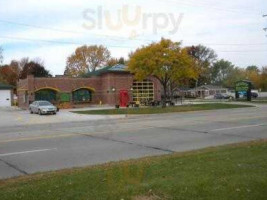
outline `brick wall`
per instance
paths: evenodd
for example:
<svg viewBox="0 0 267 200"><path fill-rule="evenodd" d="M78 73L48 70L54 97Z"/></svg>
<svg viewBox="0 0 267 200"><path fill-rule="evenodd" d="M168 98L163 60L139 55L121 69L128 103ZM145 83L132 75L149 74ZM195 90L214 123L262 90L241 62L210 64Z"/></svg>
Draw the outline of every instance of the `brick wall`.
<svg viewBox="0 0 267 200"><path fill-rule="evenodd" d="M35 92L43 88L53 88L61 92L68 93L72 94L73 91L83 87L87 88L91 88L95 91L93 93L92 104L98 104L102 101L102 104L114 105L119 103L119 94L120 90L128 90L130 95L131 91L132 84L134 80L134 76L129 73L120 73L109 73L94 77L86 78L54 77L56 78L36 78L30 75L25 80L19 80L18 85L18 101L19 107L24 108L28 108L29 102L35 101ZM155 100L160 100L160 96L161 87L158 81L153 77L149 77L154 82L155 96ZM115 93L111 88L116 88Z"/></svg>

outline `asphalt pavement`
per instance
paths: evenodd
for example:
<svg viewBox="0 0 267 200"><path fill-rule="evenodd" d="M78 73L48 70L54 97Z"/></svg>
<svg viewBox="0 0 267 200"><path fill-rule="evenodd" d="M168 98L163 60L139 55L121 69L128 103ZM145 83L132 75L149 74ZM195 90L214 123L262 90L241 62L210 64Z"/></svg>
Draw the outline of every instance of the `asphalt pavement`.
<svg viewBox="0 0 267 200"><path fill-rule="evenodd" d="M192 150L207 147L260 139L267 138L267 105L262 104L256 107L226 110L219 110L155 115L133 116L126 118L117 119L109 118L100 118L93 120L87 119L68 121L62 121L55 123L20 124L12 126L0 125L0 179L36 173L69 168L86 166L110 162L144 157L148 156L170 154L176 152ZM50 116L39 116L45 118Z"/></svg>

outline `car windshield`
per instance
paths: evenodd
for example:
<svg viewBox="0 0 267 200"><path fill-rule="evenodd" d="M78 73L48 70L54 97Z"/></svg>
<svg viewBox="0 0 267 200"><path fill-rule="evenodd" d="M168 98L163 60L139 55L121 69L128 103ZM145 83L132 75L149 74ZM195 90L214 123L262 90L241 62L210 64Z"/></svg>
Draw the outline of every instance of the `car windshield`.
<svg viewBox="0 0 267 200"><path fill-rule="evenodd" d="M39 106L51 106L52 104L48 102L39 102Z"/></svg>

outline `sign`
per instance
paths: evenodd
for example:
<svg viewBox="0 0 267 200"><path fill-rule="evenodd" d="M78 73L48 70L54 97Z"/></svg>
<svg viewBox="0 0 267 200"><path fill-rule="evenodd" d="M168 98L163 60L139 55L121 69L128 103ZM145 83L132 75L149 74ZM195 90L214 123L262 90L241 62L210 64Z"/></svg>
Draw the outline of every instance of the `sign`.
<svg viewBox="0 0 267 200"><path fill-rule="evenodd" d="M250 86L249 87L249 82L242 82L244 81L236 83L236 92L247 92L249 90Z"/></svg>
<svg viewBox="0 0 267 200"><path fill-rule="evenodd" d="M252 83L249 81L240 81L236 83L235 88L236 95L236 99L239 99L240 97L240 95L242 95L248 98L246 99L249 101L251 101L252 95L251 96Z"/></svg>

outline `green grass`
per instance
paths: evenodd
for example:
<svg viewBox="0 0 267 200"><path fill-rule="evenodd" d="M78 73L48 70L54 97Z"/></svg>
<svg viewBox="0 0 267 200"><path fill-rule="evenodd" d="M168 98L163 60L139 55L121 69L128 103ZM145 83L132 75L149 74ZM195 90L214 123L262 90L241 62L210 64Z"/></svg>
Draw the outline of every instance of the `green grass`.
<svg viewBox="0 0 267 200"><path fill-rule="evenodd" d="M266 104L267 103L267 99L254 99L251 101L244 100L242 99L243 100L238 100L235 102L240 102L251 103L264 104Z"/></svg>
<svg viewBox="0 0 267 200"><path fill-rule="evenodd" d="M267 140L263 141L252 142L206 149L183 153L178 153L170 155L146 158L79 169L74 169L35 175L13 179L0 181L0 200L7 200L20 199L25 200L53 200L57 199L66 200L103 200L138 199L142 200L170 199L193 200L197 199L206 200L224 200L228 199L241 200L265 200L267 196Z"/></svg>
<svg viewBox="0 0 267 200"><path fill-rule="evenodd" d="M179 112L198 111L205 110L226 109L240 108L247 107L252 107L254 106L244 105L231 104L215 103L209 103L205 104L189 105L170 107L163 108L159 107L139 108L119 109L99 110L79 111L74 111L74 113L81 114L103 115L110 115L129 114L151 114L168 113Z"/></svg>
<svg viewBox="0 0 267 200"><path fill-rule="evenodd" d="M267 100L256 100L252 101L252 103L265 104L267 104Z"/></svg>

